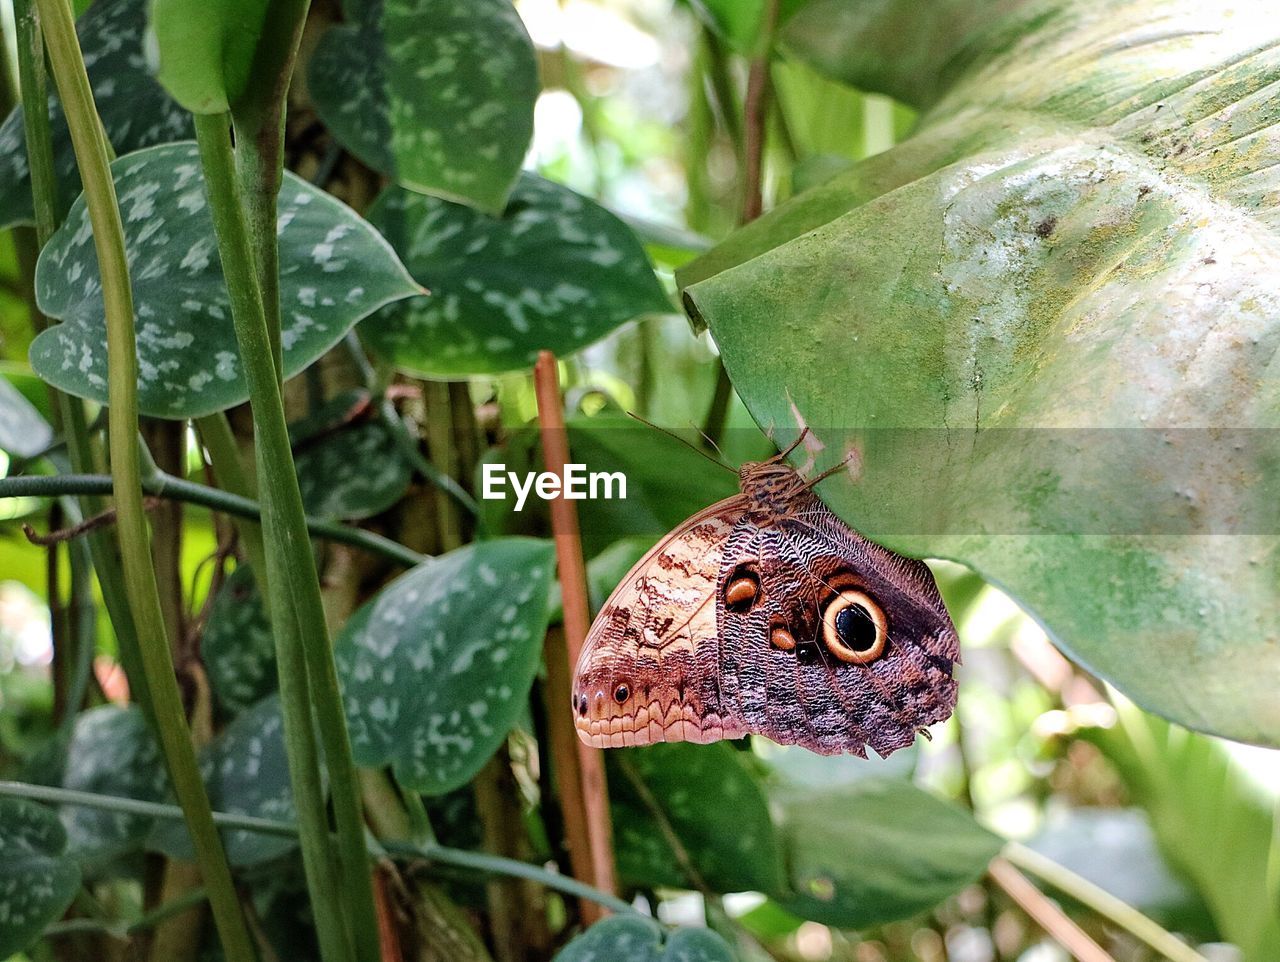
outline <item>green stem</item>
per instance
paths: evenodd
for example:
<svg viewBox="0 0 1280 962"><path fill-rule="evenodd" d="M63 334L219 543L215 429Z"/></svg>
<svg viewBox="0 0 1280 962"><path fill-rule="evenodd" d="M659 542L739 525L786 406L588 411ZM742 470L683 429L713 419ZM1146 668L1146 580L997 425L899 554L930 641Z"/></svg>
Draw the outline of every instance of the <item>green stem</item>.
<svg viewBox="0 0 1280 962"><path fill-rule="evenodd" d="M1208 962L1204 956L1180 940L1132 906L1091 882L1038 852L1013 841L1007 843L1002 853L1009 862L1029 873L1037 876L1144 942L1159 954L1173 962Z"/></svg>
<svg viewBox="0 0 1280 962"><path fill-rule="evenodd" d="M262 516L262 505L254 500L157 471L143 479L143 492L156 497L169 498L204 506L233 516L256 520ZM0 499L14 497L52 497L70 495L108 495L112 489L111 476L99 474L53 475L23 476L0 479ZM305 526L316 537L361 548L408 568L425 561L426 556L377 534L339 523L307 517ZM99 569L99 579L103 580L103 572Z"/></svg>
<svg viewBox="0 0 1280 962"><path fill-rule="evenodd" d="M23 124L28 156L37 236L42 247L57 227L58 187L53 158L51 130L48 118L48 85L44 64L43 37L38 13L31 0L14 0L14 15L18 38L18 67L24 105Z"/></svg>
<svg viewBox="0 0 1280 962"><path fill-rule="evenodd" d="M46 46L64 109L83 183L101 277L108 349L109 443L125 589L141 645L142 668L148 682L159 739L167 761L174 790L182 806L225 953L229 960L254 960L255 954L200 774L174 672L149 546L142 496L138 430L137 385L138 372L132 299L123 230L106 148L69 6L61 0L36 0L46 31Z"/></svg>
<svg viewBox="0 0 1280 962"><path fill-rule="evenodd" d="M381 842L380 847L389 854L412 859L427 859L435 862L492 874L502 874L528 879L566 894L591 900L620 914L639 914L630 903L568 877L533 864L480 852L465 851L437 845L406 842ZM0 781L0 796L25 798L46 803L79 806L167 820L182 819L182 812L176 806L115 796L9 781ZM221 828L247 831L277 837L297 838L299 833L298 826L290 822L245 815L216 812L213 819Z"/></svg>
<svg viewBox="0 0 1280 962"><path fill-rule="evenodd" d="M274 574L269 605L277 630L291 614L297 619L297 632L276 631L277 645L287 637L304 649L306 683L321 733L337 830L342 882L357 959L361 962L380 962L380 949L359 793L315 563L306 534L306 521L289 440L280 383L276 373L246 223L238 195L230 132L225 116L196 115L195 124L208 194L253 414L268 563ZM297 717L281 699L286 726L310 724L310 716ZM323 848L327 838L304 838L304 854L311 845ZM278 663L281 677L294 659L292 655Z"/></svg>
<svg viewBox="0 0 1280 962"><path fill-rule="evenodd" d="M54 937L62 935L80 933L104 933L125 941L130 936L151 929L170 918L183 913L208 900L208 892L202 887L198 887L164 903L128 924L95 918L76 918L48 925L42 933L42 937Z"/></svg>

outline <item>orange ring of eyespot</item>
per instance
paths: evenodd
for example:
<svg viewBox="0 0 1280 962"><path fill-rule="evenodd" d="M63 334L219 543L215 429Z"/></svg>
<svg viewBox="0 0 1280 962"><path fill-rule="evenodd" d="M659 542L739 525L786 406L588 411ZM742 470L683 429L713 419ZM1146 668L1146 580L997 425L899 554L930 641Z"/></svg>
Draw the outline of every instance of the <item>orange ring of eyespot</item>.
<svg viewBox="0 0 1280 962"><path fill-rule="evenodd" d="M880 657L885 651L888 629L887 620L880 606L861 590L845 589L828 604L823 614L823 636L829 650L840 660L855 664L866 664ZM860 606L869 614L876 630L876 639L872 646L864 651L856 651L848 646L841 637L836 627L835 620L840 611L855 604Z"/></svg>

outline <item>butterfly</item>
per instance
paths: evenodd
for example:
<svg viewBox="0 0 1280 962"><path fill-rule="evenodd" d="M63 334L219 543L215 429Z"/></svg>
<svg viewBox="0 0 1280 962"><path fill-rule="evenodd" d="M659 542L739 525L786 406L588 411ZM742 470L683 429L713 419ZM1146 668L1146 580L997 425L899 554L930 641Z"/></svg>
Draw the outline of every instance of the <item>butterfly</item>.
<svg viewBox="0 0 1280 962"><path fill-rule="evenodd" d="M931 724L947 719L955 708L957 687L951 670L959 661L959 639L927 565L896 554L860 536L829 510L812 490L830 471L808 481L785 461L808 430L791 447L767 461L747 463L739 471L740 492L688 518L641 558L607 600L588 633L575 672L571 707L580 738L597 748L635 746L666 741L710 742L756 734L824 754L851 753L865 758L868 746L882 757L908 745Z"/></svg>

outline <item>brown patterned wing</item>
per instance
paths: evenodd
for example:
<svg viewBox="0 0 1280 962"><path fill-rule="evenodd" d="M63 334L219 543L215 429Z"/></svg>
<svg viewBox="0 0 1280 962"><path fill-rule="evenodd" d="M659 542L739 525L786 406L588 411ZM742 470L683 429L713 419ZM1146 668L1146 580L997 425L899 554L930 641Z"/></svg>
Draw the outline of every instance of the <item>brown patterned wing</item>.
<svg viewBox="0 0 1280 962"><path fill-rule="evenodd" d="M951 716L957 693L951 670L959 658L958 638L927 565L890 552L855 533L810 492L805 490L770 525L739 524L725 547L719 581L722 601L717 629L721 684L721 715L739 719L742 727L783 744L797 744L822 754L851 753L865 757L867 745L883 757L913 742L918 732Z"/></svg>
<svg viewBox="0 0 1280 962"><path fill-rule="evenodd" d="M717 591L726 545L744 517L746 499L739 495L724 500L691 517L654 547L636 564L605 603L588 634L576 668L572 690L573 714L579 735L587 743L599 748L641 745L664 741L706 742L743 736L745 729L721 710L721 669L717 630Z"/></svg>

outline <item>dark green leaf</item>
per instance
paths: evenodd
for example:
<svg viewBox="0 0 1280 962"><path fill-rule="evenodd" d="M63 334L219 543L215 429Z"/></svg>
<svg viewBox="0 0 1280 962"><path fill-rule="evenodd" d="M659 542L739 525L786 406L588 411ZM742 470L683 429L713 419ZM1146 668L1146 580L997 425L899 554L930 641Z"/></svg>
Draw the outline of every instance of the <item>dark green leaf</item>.
<svg viewBox="0 0 1280 962"><path fill-rule="evenodd" d="M66 836L56 814L46 807L24 799L0 798L0 958L7 958L27 948L49 924L60 918L75 897L80 885L80 871L75 861L64 855Z"/></svg>
<svg viewBox="0 0 1280 962"><path fill-rule="evenodd" d="M296 819L283 736L283 724L278 697L271 695L240 715L200 752L200 767L212 807L217 811L290 822ZM222 834L229 862L238 866L254 865L280 857L296 848L296 842L290 838L238 830L224 830ZM150 845L176 859L194 860L194 850L183 822L167 821L158 824L150 839Z"/></svg>
<svg viewBox="0 0 1280 962"><path fill-rule="evenodd" d="M221 586L211 605L201 643L201 653L213 692L223 706L234 713L243 710L276 690L276 673L274 641L266 612L251 569L247 564L240 564Z"/></svg>
<svg viewBox="0 0 1280 962"><path fill-rule="evenodd" d="M502 210L530 142L538 83L534 48L510 0L348 0L345 10L349 24L331 27L322 39L309 67L308 84L319 115L338 140L366 163L410 189L468 204L495 213Z"/></svg>
<svg viewBox="0 0 1280 962"><path fill-rule="evenodd" d="M793 895L774 893L781 905L798 916L832 926L855 929L903 918L927 910L978 878L1002 846L1002 840L977 824L969 812L927 794L906 780L870 778L836 788L780 791L775 798L782 813L782 831Z"/></svg>
<svg viewBox="0 0 1280 962"><path fill-rule="evenodd" d="M135 706L124 708L108 704L85 712L77 717L67 757L62 784L67 789L159 802L168 801L168 778L159 746L141 711ZM82 861L102 864L117 856L140 848L152 828L153 819L144 816L79 806L65 806L61 814L68 841L68 851Z"/></svg>
<svg viewBox="0 0 1280 962"><path fill-rule="evenodd" d="M326 404L313 418L318 427L314 434L301 436L295 444L295 464L307 514L356 520L370 517L394 505L404 494L410 483L412 470L390 430L372 408L367 407L368 395L363 392L345 392ZM348 423L347 417L353 409L364 413Z"/></svg>
<svg viewBox="0 0 1280 962"><path fill-rule="evenodd" d="M121 158L112 165L130 257L139 350L139 405L142 413L158 417L185 418L211 413L244 401L247 397L196 146L184 143L156 147ZM335 344L359 319L382 305L419 291L385 242L354 212L329 195L286 172L278 209L285 375L293 376ZM37 298L47 315L63 320L38 336L31 346L31 366L45 379L64 391L101 402L107 400L105 330L97 260L83 196L41 254L36 273Z"/></svg>
<svg viewBox="0 0 1280 962"><path fill-rule="evenodd" d="M397 188L382 193L368 214L371 221L390 240L416 279L433 293L380 311L359 328L372 348L404 370L427 376L458 376L531 367L541 348L564 356L600 338L621 324L643 314L670 310L670 305L637 239L617 217L572 190L526 173L519 179L504 213L498 217Z"/></svg>
<svg viewBox="0 0 1280 962"><path fill-rule="evenodd" d="M735 386L758 422L790 437L806 421L832 460L848 451L858 456L860 476L832 478L821 494L846 521L897 551L963 561L1030 609L1067 653L1147 707L1196 728L1243 740L1280 744L1280 707L1272 681L1280 672L1280 541L1274 485L1280 388L1273 374L1280 331L1274 210L1280 167L1267 91L1278 71L1270 53L1280 22L1262 14L1226 18L1203 4L1134 2L1098 10L1072 1L996 4L820 1L800 12L786 30L792 48L841 78L898 94L925 109L910 139L793 199L740 232L682 274L688 304L711 326ZM1153 16L1180 27L1152 34Z"/></svg>
<svg viewBox="0 0 1280 962"><path fill-rule="evenodd" d="M39 412L4 376L0 375L0 450L21 457L30 457L45 449L52 439L52 429Z"/></svg>
<svg viewBox="0 0 1280 962"><path fill-rule="evenodd" d="M476 543L423 563L395 580L352 616L334 645L356 762L366 766L393 765L402 784L427 794L442 794L468 781L497 749L523 711L538 666L547 619L549 585L554 574L552 546L543 540L508 538Z"/></svg>
<svg viewBox="0 0 1280 962"><path fill-rule="evenodd" d="M175 99L193 113L211 114L229 111L245 90L269 5L265 0L152 0L151 23L158 60L157 78Z"/></svg>
<svg viewBox="0 0 1280 962"><path fill-rule="evenodd" d="M575 939L555 956L555 962L736 962L732 951L720 936L707 930L680 929L674 932L664 942L662 928L652 920L633 916L619 917L615 916L599 922Z"/></svg>
<svg viewBox="0 0 1280 962"><path fill-rule="evenodd" d="M171 99L148 71L143 51L147 0L97 0L76 24L95 100L108 140L120 155L156 144L191 137L191 116ZM0 228L34 221L21 106L13 111L0 128ZM51 95L50 105L55 166L58 174L60 206L64 212L81 190L71 138L57 98Z"/></svg>

